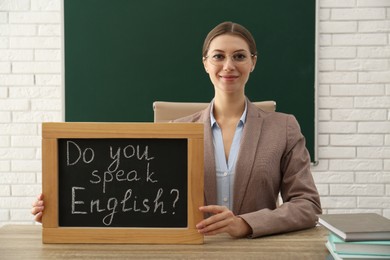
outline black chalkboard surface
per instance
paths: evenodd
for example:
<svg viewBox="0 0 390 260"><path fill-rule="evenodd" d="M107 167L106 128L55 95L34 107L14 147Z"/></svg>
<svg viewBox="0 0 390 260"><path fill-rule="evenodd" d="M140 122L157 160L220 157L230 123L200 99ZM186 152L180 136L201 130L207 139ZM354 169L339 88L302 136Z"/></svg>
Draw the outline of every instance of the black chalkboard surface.
<svg viewBox="0 0 390 260"><path fill-rule="evenodd" d="M118 227L187 227L187 139L59 139L59 226L74 226L99 227L103 226Z"/></svg>

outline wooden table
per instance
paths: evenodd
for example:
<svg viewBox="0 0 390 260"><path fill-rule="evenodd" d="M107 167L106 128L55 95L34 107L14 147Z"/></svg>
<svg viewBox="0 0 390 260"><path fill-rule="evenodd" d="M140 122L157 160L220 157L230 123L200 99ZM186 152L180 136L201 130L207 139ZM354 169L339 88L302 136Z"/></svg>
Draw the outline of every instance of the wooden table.
<svg viewBox="0 0 390 260"><path fill-rule="evenodd" d="M204 245L150 245L118 244L42 244L42 227L38 225L9 225L0 228L0 259L120 259L234 259L269 259L273 260L282 259L304 259L313 260L318 259L325 260L328 254L325 244L327 237L327 231L321 227L317 227L312 229L254 239L233 239L225 235L206 237Z"/></svg>

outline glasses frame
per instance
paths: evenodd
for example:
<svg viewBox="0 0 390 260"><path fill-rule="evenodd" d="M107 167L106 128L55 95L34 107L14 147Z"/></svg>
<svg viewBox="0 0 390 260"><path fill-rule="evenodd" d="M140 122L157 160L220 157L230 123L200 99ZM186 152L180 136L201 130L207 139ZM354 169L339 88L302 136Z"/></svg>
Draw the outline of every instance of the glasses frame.
<svg viewBox="0 0 390 260"><path fill-rule="evenodd" d="M258 56L257 55L257 54L250 53L250 59L247 59L249 60L242 63L238 62L233 59L234 54L232 55L227 55L226 53L226 56L230 56L230 58L233 63L233 64L238 65L245 64L251 59ZM219 63L215 64L211 59L209 59L210 63L216 66L224 64L227 61L225 60L222 62L218 64ZM209 58L210 56L211 55L207 55L203 57L203 60L205 60Z"/></svg>

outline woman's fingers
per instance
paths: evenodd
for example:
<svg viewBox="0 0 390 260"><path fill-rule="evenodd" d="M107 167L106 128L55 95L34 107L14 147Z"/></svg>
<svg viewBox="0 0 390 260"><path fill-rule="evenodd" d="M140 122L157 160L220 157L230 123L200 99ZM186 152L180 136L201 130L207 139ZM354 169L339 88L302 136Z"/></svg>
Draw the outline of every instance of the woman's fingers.
<svg viewBox="0 0 390 260"><path fill-rule="evenodd" d="M230 219L223 219L223 220L209 224L200 229L198 229L199 232L205 235L212 235L227 232L229 225L231 221Z"/></svg>
<svg viewBox="0 0 390 260"><path fill-rule="evenodd" d="M43 195L42 193L38 195L37 195L36 199L32 204L33 207L38 206L43 206Z"/></svg>
<svg viewBox="0 0 390 260"><path fill-rule="evenodd" d="M216 214L220 213L224 211L229 211L227 207L223 206L215 205L211 205L207 206L203 206L199 208L200 211L204 213Z"/></svg>
<svg viewBox="0 0 390 260"><path fill-rule="evenodd" d="M196 227L199 229L203 228L215 222L220 221L224 218L225 218L223 214L222 213L230 211L225 207L221 206L212 205L210 206L204 206L199 208L200 211L204 213L207 213L212 215L214 215L210 217L201 221L202 222L198 223Z"/></svg>
<svg viewBox="0 0 390 260"><path fill-rule="evenodd" d="M43 200L43 194L41 193L37 196L37 200Z"/></svg>
<svg viewBox="0 0 390 260"><path fill-rule="evenodd" d="M200 208L200 210L204 213L214 214L214 215L202 221L196 225L197 228L200 233L207 235L217 234L219 233L226 232L227 229L231 222L234 215L230 210L223 206L213 205L209 206L205 206Z"/></svg>
<svg viewBox="0 0 390 260"><path fill-rule="evenodd" d="M32 205L34 207L38 207L43 206L43 201L41 200L37 200L33 202Z"/></svg>
<svg viewBox="0 0 390 260"><path fill-rule="evenodd" d="M35 219L36 222L40 222L41 224L42 220L42 212L40 212L36 214L34 219Z"/></svg>
<svg viewBox="0 0 390 260"><path fill-rule="evenodd" d="M42 206L35 206L31 209L31 213L34 215L35 215L43 211L44 207Z"/></svg>
<svg viewBox="0 0 390 260"><path fill-rule="evenodd" d="M199 222L196 226L199 232L205 235L215 235L221 233L227 233L233 237L242 237L250 234L252 231L251 227L241 218L234 215L232 211L227 208L223 206L213 205L208 206L204 206L199 208L200 211L204 213L212 214L212 216Z"/></svg>
<svg viewBox="0 0 390 260"><path fill-rule="evenodd" d="M37 196L36 201L35 200L32 204L31 215L32 213L35 217L34 216L35 221L40 222L42 221L42 213L44 209L43 195L42 193Z"/></svg>

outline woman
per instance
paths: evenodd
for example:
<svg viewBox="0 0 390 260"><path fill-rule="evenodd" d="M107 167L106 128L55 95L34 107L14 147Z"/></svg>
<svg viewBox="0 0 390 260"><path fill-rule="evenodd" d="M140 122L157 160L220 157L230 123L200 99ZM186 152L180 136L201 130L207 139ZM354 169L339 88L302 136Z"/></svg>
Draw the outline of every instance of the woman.
<svg viewBox="0 0 390 260"><path fill-rule="evenodd" d="M256 237L314 227L317 219L316 215L321 213L320 200L310 170L310 159L300 127L293 116L280 113L262 111L249 101L245 95L245 86L256 64L257 58L256 44L250 32L241 25L230 22L225 22L218 25L207 35L203 47L203 65L214 87L215 95L208 108L190 116L176 120L175 122L203 122L205 129L205 205L199 209L209 217L196 225L199 232L205 235L227 233L233 237ZM43 196L39 195L37 201L33 203L32 213L37 221L41 221L43 206ZM284 204L278 207L278 196L280 192Z"/></svg>
<svg viewBox="0 0 390 260"><path fill-rule="evenodd" d="M316 223L316 215L321 213L320 200L310 170L310 158L305 146L305 140L300 131L299 125L293 116L280 113L271 113L260 110L245 97L245 86L250 74L254 70L257 59L256 44L250 32L240 25L232 22L224 22L215 27L206 37L203 47L203 64L214 86L215 96L208 108L191 116L177 120L177 122L203 122L205 127L205 205L200 210L210 216L197 225L199 232L208 235L226 232L235 237L251 236L255 237L313 227ZM284 203L277 208L279 191Z"/></svg>

